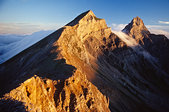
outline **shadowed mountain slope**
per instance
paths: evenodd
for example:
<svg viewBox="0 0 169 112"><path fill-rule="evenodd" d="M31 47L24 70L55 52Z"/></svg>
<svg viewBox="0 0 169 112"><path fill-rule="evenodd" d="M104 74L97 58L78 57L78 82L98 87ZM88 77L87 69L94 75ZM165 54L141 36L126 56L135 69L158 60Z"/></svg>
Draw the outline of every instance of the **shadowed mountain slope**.
<svg viewBox="0 0 169 112"><path fill-rule="evenodd" d="M169 60L167 59L169 56L169 40L166 36L162 35L159 35L151 34L148 30L144 25L143 21L138 17L134 18L122 31L124 32L131 37L133 37L136 41L138 43L153 56L156 57L156 58L159 62L163 69L168 73L169 73Z"/></svg>
<svg viewBox="0 0 169 112"><path fill-rule="evenodd" d="M0 66L0 89L1 96L4 95L3 99L8 99L8 98L24 102L26 107L27 105L29 111L73 111L104 111L137 112L142 111L146 112L155 111L168 111L169 95L169 82L168 84L169 76L160 65L161 63L156 60L147 49L144 48L144 36L147 36L148 40L152 40L146 35L151 35L144 25L141 19L137 17L126 29L125 32L128 32L129 38L134 38L138 44L141 39L141 43L134 46L130 46L120 37L113 33L109 27L107 27L105 20L97 18L92 11L88 11L81 14L71 22L42 40L17 55ZM147 53L151 56L147 57L143 54Z"/></svg>

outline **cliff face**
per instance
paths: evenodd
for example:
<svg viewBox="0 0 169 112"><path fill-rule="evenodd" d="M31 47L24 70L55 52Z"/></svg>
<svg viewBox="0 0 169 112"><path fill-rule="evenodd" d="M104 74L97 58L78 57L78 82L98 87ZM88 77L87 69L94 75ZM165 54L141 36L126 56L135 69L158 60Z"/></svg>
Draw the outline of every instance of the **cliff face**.
<svg viewBox="0 0 169 112"><path fill-rule="evenodd" d="M91 10L83 13L63 27L37 43L6 62L0 66L0 89L1 96L4 95L2 100L11 99L22 102L25 102L25 105L29 111L107 111L136 112L143 111L147 112L152 111L165 111L169 110L168 106L169 92L168 74L160 67L160 63L154 59L152 55L143 45L147 45L147 41L144 41L145 37L151 43L153 39L148 35L151 35L144 25L143 21L137 17L123 30L129 35L129 38L134 38L138 44L134 46L130 46L120 37L113 33L109 27L107 27L104 19L97 18ZM139 53L137 50L139 47Z"/></svg>
<svg viewBox="0 0 169 112"><path fill-rule="evenodd" d="M49 111L53 112L58 111L71 111L69 112L78 111L105 111L109 112L109 103L105 96L86 78L85 71L91 71L87 65L88 58L87 53L85 49L84 43L85 39L84 37L90 35L91 32L95 32L100 31L103 29L107 29L106 22L102 19L96 18L92 11L87 11L76 18L71 22L62 28L55 32L36 44L32 46L4 64L1 67L2 74L0 87L2 87L1 94L2 95L7 92L10 92L7 94L5 94L3 99L9 99L24 102L26 107L26 110L31 111ZM84 71L82 70L83 66L85 68ZM90 73L88 76L91 78ZM35 73L38 76L34 76ZM109 32L111 31L109 28ZM91 75L93 75L93 71Z"/></svg>
<svg viewBox="0 0 169 112"><path fill-rule="evenodd" d="M131 37L133 37L136 41L137 42L141 44L144 44L143 38L148 38L148 34L150 34L150 33L146 27L145 26L142 20L142 19L137 16L137 17L134 18L122 31L126 33Z"/></svg>
<svg viewBox="0 0 169 112"><path fill-rule="evenodd" d="M90 79L94 78L95 70L91 67L91 63L93 67L97 69L97 63L96 65L97 59L102 53L101 49L100 48L103 43L103 38L105 38L105 39L109 37L111 33L111 29L106 26L105 20L97 18L93 13L94 12L90 11L85 14L85 15L78 23L72 26L72 22L70 22L67 26L63 27L65 28L57 42L54 43L54 46L59 46L58 48L60 52L61 55L66 59L66 63L67 63L74 66L78 69L79 69L84 73L87 75L88 79ZM77 18L74 18L76 19L72 21L76 21Z"/></svg>
<svg viewBox="0 0 169 112"><path fill-rule="evenodd" d="M122 31L131 37L135 39L137 43L138 43L147 51L159 61L161 67L168 73L169 73L169 60L167 58L169 55L169 41L167 37L163 35L159 35L151 34L145 26L142 20L138 17L137 17L133 19Z"/></svg>
<svg viewBox="0 0 169 112"><path fill-rule="evenodd" d="M33 77L27 80L18 87L7 94L5 94L4 99L13 99L18 101L25 102L25 110L30 111L56 112L67 111L73 112L74 111L109 111L108 104L106 97L101 94L96 87L87 80L85 76L78 71L76 71L72 77L65 80L59 80L41 79L40 77L36 76Z"/></svg>

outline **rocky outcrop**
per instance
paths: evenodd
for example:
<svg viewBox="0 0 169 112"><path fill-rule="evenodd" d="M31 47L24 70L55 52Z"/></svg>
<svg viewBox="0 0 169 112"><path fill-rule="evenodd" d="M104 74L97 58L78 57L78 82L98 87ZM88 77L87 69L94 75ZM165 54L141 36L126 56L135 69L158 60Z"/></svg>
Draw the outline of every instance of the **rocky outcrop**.
<svg viewBox="0 0 169 112"><path fill-rule="evenodd" d="M122 31L131 37L135 39L137 43L138 43L147 51L159 61L161 67L168 73L169 73L169 60L167 58L169 55L169 41L167 37L163 35L159 35L151 34L146 27L143 22L139 17L135 17Z"/></svg>
<svg viewBox="0 0 169 112"><path fill-rule="evenodd" d="M91 10L87 12L83 13L63 27L37 43L6 62L0 66L0 86L2 89L0 90L1 96L5 94L4 98L16 100L25 103L29 111L34 111L36 110L45 111L104 111L137 112L142 111L146 112L155 111L168 111L169 96L168 95L169 91L168 74L160 68L160 64L150 57L148 59L145 55L146 52L143 48L140 54L135 48L145 45L144 36L151 42L150 33L146 28L140 18L135 18L126 28L125 32L141 44L133 44L136 46L129 46L124 40L113 33L109 27L107 27L105 20L96 17ZM33 77L35 73L37 76Z"/></svg>
<svg viewBox="0 0 169 112"><path fill-rule="evenodd" d="M142 19L137 16L138 17L136 17L127 25L126 26L122 31L124 32L135 39L136 41L137 42L141 44L144 44L143 38L148 38L149 40L148 35L149 33L150 35L150 33L146 27L145 26L142 20Z"/></svg>
<svg viewBox="0 0 169 112"><path fill-rule="evenodd" d="M105 21L96 17L92 11L87 11L76 18L71 22L67 25L50 35L41 41L22 52L1 66L1 72L4 75L0 78L1 82L0 86L2 86L1 95L7 92L10 94L5 94L5 99L9 99L16 100L21 102L25 102L25 107L26 105L28 111L49 111L53 112L58 111L71 111L69 112L78 111L109 111L109 103L105 96L92 84L86 79L85 71L81 71L84 66L82 60L87 63L87 58L84 49L83 40L85 40L84 36L89 35L89 33L98 31L103 29L101 28L107 28ZM34 74L38 75L35 77L31 77L35 75ZM10 71L6 69L10 67Z"/></svg>
<svg viewBox="0 0 169 112"><path fill-rule="evenodd" d="M109 112L108 103L106 97L102 95L97 88L86 79L85 75L81 74L80 71L76 71L74 75L74 76L63 81L64 80L57 80L59 81L47 79L43 79L37 76L35 76L27 80L18 87L7 94L5 94L3 100L8 99L14 100L22 102L25 102L25 110L28 111L32 112L36 111L51 112L55 112L68 111L72 112L77 111L104 111Z"/></svg>

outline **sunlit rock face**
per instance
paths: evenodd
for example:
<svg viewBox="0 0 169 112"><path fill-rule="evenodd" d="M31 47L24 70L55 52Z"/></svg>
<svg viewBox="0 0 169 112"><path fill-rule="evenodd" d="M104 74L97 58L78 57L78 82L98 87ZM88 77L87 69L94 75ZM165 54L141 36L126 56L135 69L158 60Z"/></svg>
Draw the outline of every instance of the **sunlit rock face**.
<svg viewBox="0 0 169 112"><path fill-rule="evenodd" d="M94 75L94 72L89 69L87 65L85 71L82 70L88 60L85 53L86 53L83 43L84 38L88 33L95 32L103 28L107 28L105 21L102 19L96 18L92 11L87 11L65 26L47 37L41 41L27 49L21 53L5 63L1 66L1 70L3 75L1 79L1 87L3 88L1 91L2 94L8 92L10 93L5 94L3 99L9 99L19 101L25 103L25 109L28 111L49 111L53 112L68 111L72 112L75 111L104 111L109 112L109 105L108 98L101 93L86 77L86 72L87 70L91 72L91 75ZM88 75L91 79L93 76ZM34 76L35 73L38 76ZM109 28L109 32L111 31Z"/></svg>
<svg viewBox="0 0 169 112"><path fill-rule="evenodd" d="M13 100L13 99L21 102L25 102L25 110L28 111L32 112L37 111L50 112L54 112L71 111L69 112L76 111L107 111L109 112L108 103L106 97L102 95L96 87L87 80L85 76L78 71L76 71L74 75L74 76L63 81L64 80L57 80L59 81L47 79L41 79L40 77L36 76L33 77L27 80L18 87L7 94L5 94L4 99L9 99Z"/></svg>
<svg viewBox="0 0 169 112"><path fill-rule="evenodd" d="M167 72L162 68L161 68L157 58L142 45L146 45L147 41L143 41L145 37L151 42L153 38L149 37L150 33L144 25L143 21L138 17L134 18L130 24L125 27L125 33L117 34L113 33L109 27L107 27L105 20L96 17L91 10L83 13L66 25L58 30L32 46L6 62L0 66L0 89L1 87L0 94L5 99L10 99L25 103L23 104L28 111L93 111L109 112L107 111L133 112L168 111L169 109L168 105L169 101L169 84L168 82L169 78Z"/></svg>
<svg viewBox="0 0 169 112"><path fill-rule="evenodd" d="M137 16L137 17L134 18L122 31L128 34L129 36L134 38L138 43L143 44L144 44L143 38L145 37L146 39L148 37L148 33L149 35L150 33L146 27L145 26L142 20L142 19Z"/></svg>

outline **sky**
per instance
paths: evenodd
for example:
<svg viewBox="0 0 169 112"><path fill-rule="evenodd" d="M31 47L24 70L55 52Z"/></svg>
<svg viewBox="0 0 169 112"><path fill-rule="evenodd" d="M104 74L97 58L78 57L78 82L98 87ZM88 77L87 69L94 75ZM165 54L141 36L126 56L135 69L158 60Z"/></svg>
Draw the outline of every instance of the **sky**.
<svg viewBox="0 0 169 112"><path fill-rule="evenodd" d="M77 16L82 13L88 10L92 10L97 17L105 19L108 26L117 31L123 29L125 25L129 23L134 17L139 16L143 21L146 26L151 32L156 33L161 33L167 35L169 38L169 0L0 0L0 34L30 34L37 31L42 30L56 30L66 24L72 20Z"/></svg>

